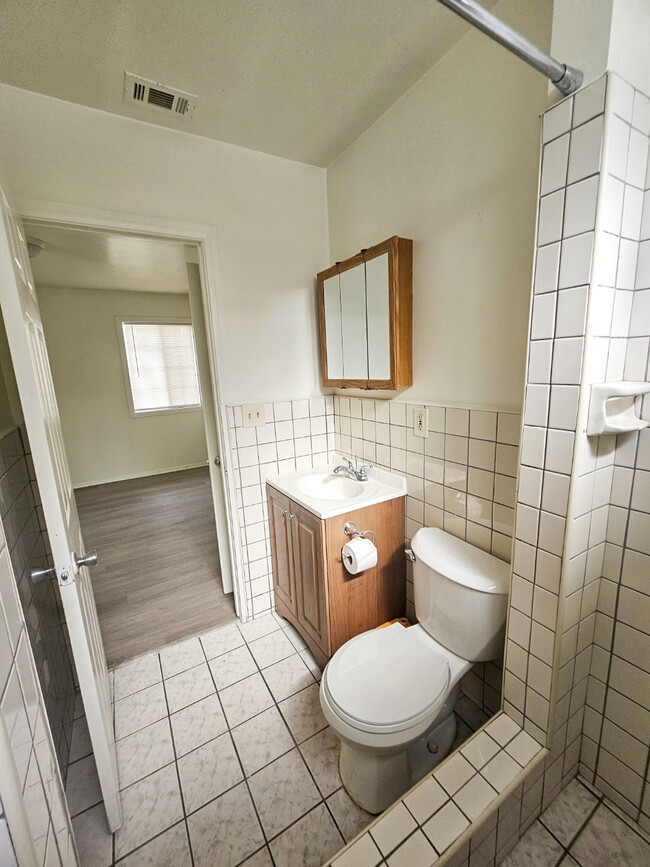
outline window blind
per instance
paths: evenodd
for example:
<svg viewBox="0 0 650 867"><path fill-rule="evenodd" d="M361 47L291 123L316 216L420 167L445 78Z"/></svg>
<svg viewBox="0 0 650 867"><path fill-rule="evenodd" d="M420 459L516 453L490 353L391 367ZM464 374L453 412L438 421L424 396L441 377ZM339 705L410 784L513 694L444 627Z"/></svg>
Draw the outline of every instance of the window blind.
<svg viewBox="0 0 650 867"><path fill-rule="evenodd" d="M134 411L138 412L200 406L200 398L193 330L191 324L153 323L133 323L123 322L122 326L128 372L133 402Z"/></svg>

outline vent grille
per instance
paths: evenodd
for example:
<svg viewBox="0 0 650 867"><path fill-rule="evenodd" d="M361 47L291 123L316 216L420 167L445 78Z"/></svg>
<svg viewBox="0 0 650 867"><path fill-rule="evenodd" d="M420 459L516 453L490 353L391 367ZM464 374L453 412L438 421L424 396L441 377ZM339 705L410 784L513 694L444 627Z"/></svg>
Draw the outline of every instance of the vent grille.
<svg viewBox="0 0 650 867"><path fill-rule="evenodd" d="M123 99L127 101L133 101L140 104L144 107L150 106L156 109L171 113L189 120L192 116L197 103L197 96L133 74L125 71Z"/></svg>

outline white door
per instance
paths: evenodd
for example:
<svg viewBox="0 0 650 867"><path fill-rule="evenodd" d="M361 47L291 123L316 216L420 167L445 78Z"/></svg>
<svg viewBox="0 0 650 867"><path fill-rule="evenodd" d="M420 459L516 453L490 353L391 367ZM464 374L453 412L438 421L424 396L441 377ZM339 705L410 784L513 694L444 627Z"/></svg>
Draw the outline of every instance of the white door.
<svg viewBox="0 0 650 867"><path fill-rule="evenodd" d="M77 567L76 555L82 556L85 552L64 446L60 421L27 249L20 221L13 216L4 192L0 189L0 302L38 483L75 664L110 830L116 830L122 823L108 673L91 582L87 567Z"/></svg>
<svg viewBox="0 0 650 867"><path fill-rule="evenodd" d="M209 358L209 348L206 331L205 311L203 306L199 264L187 262L186 267L188 282L191 315L196 349L209 467L218 543L222 587L225 594L233 592L233 571L231 559L231 546L227 544L230 523L228 518L227 501L224 492L225 463L222 459L217 426L215 404ZM235 598L236 608L239 601Z"/></svg>

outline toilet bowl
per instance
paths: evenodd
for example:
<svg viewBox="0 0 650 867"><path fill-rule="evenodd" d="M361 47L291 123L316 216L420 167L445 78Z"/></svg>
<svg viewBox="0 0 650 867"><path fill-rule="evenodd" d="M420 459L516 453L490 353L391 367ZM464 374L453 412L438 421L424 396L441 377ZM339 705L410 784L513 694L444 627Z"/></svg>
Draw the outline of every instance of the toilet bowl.
<svg viewBox="0 0 650 867"><path fill-rule="evenodd" d="M338 649L324 670L320 688L320 701L324 716L341 741L340 774L345 789L357 804L372 814L382 812L447 755L455 739L456 727L453 710L459 696L458 682L476 661L495 658L502 652L510 568L505 563L437 529L420 529L413 540L416 613L420 623L406 628L399 623L359 634Z"/></svg>

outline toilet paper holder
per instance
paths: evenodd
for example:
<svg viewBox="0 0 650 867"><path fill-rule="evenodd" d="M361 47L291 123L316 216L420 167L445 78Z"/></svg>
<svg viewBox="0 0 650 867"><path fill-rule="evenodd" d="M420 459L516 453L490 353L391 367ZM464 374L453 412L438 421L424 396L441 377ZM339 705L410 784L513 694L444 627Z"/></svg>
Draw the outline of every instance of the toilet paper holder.
<svg viewBox="0 0 650 867"><path fill-rule="evenodd" d="M352 522L346 522L343 529L346 535L352 537L364 538L368 536L371 537L373 543L376 547L376 537L374 532L369 530L363 530L361 531L357 530L356 525Z"/></svg>

